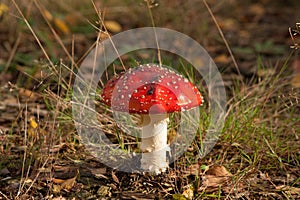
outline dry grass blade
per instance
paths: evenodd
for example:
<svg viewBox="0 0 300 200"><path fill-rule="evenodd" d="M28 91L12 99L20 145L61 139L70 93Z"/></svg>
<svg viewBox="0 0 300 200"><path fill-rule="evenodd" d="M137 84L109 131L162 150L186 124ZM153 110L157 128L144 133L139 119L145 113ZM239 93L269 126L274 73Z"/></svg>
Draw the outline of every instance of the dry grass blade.
<svg viewBox="0 0 300 200"><path fill-rule="evenodd" d="M55 74L59 76L59 74L49 56L44 47L42 43L38 37L36 33L31 26L26 18L18 5L15 1L16 0L12 0L12 1L20 15L21 15L21 17L30 31L33 36L41 49L44 55L48 61L52 69L55 73Z"/></svg>
<svg viewBox="0 0 300 200"><path fill-rule="evenodd" d="M150 0L146 0L148 11L151 21L153 29L154 34L157 47L157 56L159 63L160 67L162 64L161 53L158 41L157 34L155 28L155 24L151 8Z"/></svg>
<svg viewBox="0 0 300 200"><path fill-rule="evenodd" d="M203 2L207 9L217 28L221 37L222 38L231 57L234 64L235 68L238 73L239 76L242 77L242 75L240 71L239 67L235 58L235 56L234 56L229 44L228 43L227 39L225 37L223 32L212 11L210 8L210 7L206 1L207 0L203 0ZM244 84L243 80L242 83L243 84Z"/></svg>
<svg viewBox="0 0 300 200"><path fill-rule="evenodd" d="M102 16L101 17L101 13L95 4L96 3L92 0L91 1L96 12L99 20L100 20L101 25L104 29L106 34L108 34L108 37L113 47L119 58L119 60L122 66L124 71L126 71L126 68L116 47L115 46L114 42L112 41L111 37L108 33L108 31L105 25L105 23ZM101 31L99 28L99 33L98 38L100 38ZM98 45L98 40L97 43L96 45Z"/></svg>

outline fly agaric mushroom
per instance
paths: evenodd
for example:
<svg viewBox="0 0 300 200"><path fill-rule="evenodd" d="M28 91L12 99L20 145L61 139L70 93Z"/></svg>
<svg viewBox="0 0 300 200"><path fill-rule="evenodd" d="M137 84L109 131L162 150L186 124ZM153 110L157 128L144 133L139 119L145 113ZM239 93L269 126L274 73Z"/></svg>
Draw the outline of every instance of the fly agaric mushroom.
<svg viewBox="0 0 300 200"><path fill-rule="evenodd" d="M200 106L203 102L203 97L195 86L185 78L171 69L154 64L146 64L135 68L131 68L125 72L109 80L104 87L101 96L103 101L106 105L110 106L113 111L126 112L140 115L141 121L140 125L142 130L140 149L142 153L141 164L142 170L153 172L157 174L164 172L168 166L167 155L169 148L167 141L168 113L179 112Z"/></svg>

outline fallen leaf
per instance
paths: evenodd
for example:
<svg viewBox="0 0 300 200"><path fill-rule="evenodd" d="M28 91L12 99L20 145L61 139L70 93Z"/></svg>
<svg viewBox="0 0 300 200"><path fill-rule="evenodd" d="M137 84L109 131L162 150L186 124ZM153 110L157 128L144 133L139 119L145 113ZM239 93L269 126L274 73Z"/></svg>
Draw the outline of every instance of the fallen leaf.
<svg viewBox="0 0 300 200"><path fill-rule="evenodd" d="M42 12L42 13L47 20L52 21L53 20L53 16L52 15L48 10L44 9Z"/></svg>
<svg viewBox="0 0 300 200"><path fill-rule="evenodd" d="M77 176L74 177L66 180L61 184L62 189L70 190L74 185L76 182L76 180Z"/></svg>
<svg viewBox="0 0 300 200"><path fill-rule="evenodd" d="M266 11L263 5L258 3L257 4L253 4L249 6L249 12L254 15L256 16L260 16L259 17L265 14Z"/></svg>
<svg viewBox="0 0 300 200"><path fill-rule="evenodd" d="M97 192L98 195L102 197L110 196L110 192L111 188L107 186L100 186L100 187Z"/></svg>
<svg viewBox="0 0 300 200"><path fill-rule="evenodd" d="M231 31L235 31L239 30L238 23L235 19L231 18L226 18L228 19L222 19L218 20L220 23L220 27L223 29L221 30Z"/></svg>
<svg viewBox="0 0 300 200"><path fill-rule="evenodd" d="M229 191L232 186L232 177L233 175L223 166L211 166L202 177L202 183L201 187L199 187L198 191L204 191L202 190L213 192L211 191L215 191L219 189L219 187L225 185L225 187L229 187L227 188L223 188L223 190L228 191Z"/></svg>
<svg viewBox="0 0 300 200"><path fill-rule="evenodd" d="M38 99L40 96L40 95L30 90L24 88L20 88L18 91L20 96L25 99L28 100L34 101Z"/></svg>
<svg viewBox="0 0 300 200"><path fill-rule="evenodd" d="M32 115L29 119L30 125L33 129L36 129L38 127L38 123L36 122L34 117Z"/></svg>
<svg viewBox="0 0 300 200"><path fill-rule="evenodd" d="M192 184L190 184L184 187L185 189L182 194L186 199L193 199L194 195L194 188Z"/></svg>
<svg viewBox="0 0 300 200"><path fill-rule="evenodd" d="M52 183L61 184L66 180L54 178L52 181L54 182Z"/></svg>
<svg viewBox="0 0 300 200"><path fill-rule="evenodd" d="M298 75L294 75L291 81L292 86L299 88L300 86L300 74L296 74Z"/></svg>
<svg viewBox="0 0 300 200"><path fill-rule="evenodd" d="M63 34L68 35L70 33L70 29L69 28L66 24L65 21L58 18L57 18L51 14L48 10L44 9L42 12L42 13L47 20L55 25L55 27L63 33Z"/></svg>
<svg viewBox="0 0 300 200"><path fill-rule="evenodd" d="M61 187L62 186L58 185L53 184L52 187L52 192L55 193L59 193L61 191Z"/></svg>
<svg viewBox="0 0 300 200"><path fill-rule="evenodd" d="M67 35L71 32L70 31L68 27L64 21L60 19L56 18L55 19L54 17L53 22L58 29L63 33L66 35Z"/></svg>
<svg viewBox="0 0 300 200"><path fill-rule="evenodd" d="M122 27L121 26L118 22L111 20L106 20L108 21L104 21L104 25L108 31L113 32L111 33L116 33L122 31Z"/></svg>
<svg viewBox="0 0 300 200"><path fill-rule="evenodd" d="M8 11L9 9L6 4L2 3L0 3L0 19L3 17L4 13Z"/></svg>
<svg viewBox="0 0 300 200"><path fill-rule="evenodd" d="M222 54L216 57L215 58L214 60L216 63L227 64L231 61L231 58L225 54Z"/></svg>
<svg viewBox="0 0 300 200"><path fill-rule="evenodd" d="M112 171L112 177L114 181L115 182L119 184L120 184L120 182L118 178L115 174L116 173Z"/></svg>
<svg viewBox="0 0 300 200"><path fill-rule="evenodd" d="M68 179L65 180L61 179L60 179L55 178L51 181L56 184L53 185L53 191L60 191L62 189L66 190L67 191L68 191L75 185L77 177L79 173L77 170L77 173L75 177Z"/></svg>
<svg viewBox="0 0 300 200"><path fill-rule="evenodd" d="M211 175L217 176L220 177L226 177L231 176L229 177L234 176L223 166L212 166L207 170L206 174Z"/></svg>
<svg viewBox="0 0 300 200"><path fill-rule="evenodd" d="M190 165L187 169L187 170L184 171L184 174L188 176L191 175L193 175L198 176L201 169L200 170L200 165L198 164L194 164Z"/></svg>

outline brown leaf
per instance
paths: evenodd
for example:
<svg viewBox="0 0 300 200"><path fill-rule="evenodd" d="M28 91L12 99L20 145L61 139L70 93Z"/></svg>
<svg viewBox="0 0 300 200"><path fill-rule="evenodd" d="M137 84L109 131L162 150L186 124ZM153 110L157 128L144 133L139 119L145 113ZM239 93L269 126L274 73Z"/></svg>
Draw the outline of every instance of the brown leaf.
<svg viewBox="0 0 300 200"><path fill-rule="evenodd" d="M53 23L54 21L55 26L63 33L66 35L70 33L70 31L68 27L64 21L57 18L54 18Z"/></svg>
<svg viewBox="0 0 300 200"><path fill-rule="evenodd" d="M231 179L233 175L223 166L211 166L202 177L202 186L197 190L202 191L204 190L209 191L214 191L218 190L220 186L226 185L227 188L228 187L233 184L232 183ZM225 188L224 190L228 190L229 189Z"/></svg>
<svg viewBox="0 0 300 200"><path fill-rule="evenodd" d="M104 21L104 24L107 30L113 33L116 33L122 31L122 27L121 26L118 22L110 20L106 20L108 21Z"/></svg>
<svg viewBox="0 0 300 200"><path fill-rule="evenodd" d="M264 15L266 11L263 5L258 3L256 4L250 5L249 8L249 12L254 15L256 16L260 16Z"/></svg>
<svg viewBox="0 0 300 200"><path fill-rule="evenodd" d="M206 174L211 175L217 176L219 177L226 176L224 177L231 176L229 177L234 176L223 166L212 166L207 170Z"/></svg>
<svg viewBox="0 0 300 200"><path fill-rule="evenodd" d="M62 189L70 190L74 185L76 182L77 175L74 177L66 180L62 183L61 184Z"/></svg>
<svg viewBox="0 0 300 200"><path fill-rule="evenodd" d="M30 90L24 88L20 88L18 91L20 96L27 100L33 100L31 101L37 100L40 96L40 95Z"/></svg>
<svg viewBox="0 0 300 200"><path fill-rule="evenodd" d="M52 181L54 182L52 183L61 184L66 180L54 178Z"/></svg>
<svg viewBox="0 0 300 200"><path fill-rule="evenodd" d="M238 23L235 19L231 18L226 18L228 19L221 19L219 20L220 24L220 26L222 29L223 30L230 31L234 31L239 30Z"/></svg>
<svg viewBox="0 0 300 200"><path fill-rule="evenodd" d="M194 165L190 165L187 169L188 170L184 171L184 174L189 175L194 175L198 176L200 171L200 165L198 164L192 164Z"/></svg>
<svg viewBox="0 0 300 200"><path fill-rule="evenodd" d="M115 174L116 173L112 171L112 177L114 181L115 182L119 184L120 184L120 182L118 178Z"/></svg>
<svg viewBox="0 0 300 200"><path fill-rule="evenodd" d="M205 175L203 178L203 186L205 187L209 187L216 188L216 189L223 184L224 184L225 181L228 180L228 177L220 177L213 175Z"/></svg>
<svg viewBox="0 0 300 200"><path fill-rule="evenodd" d="M295 75L294 75L292 79L291 78L291 83L293 87L299 88L300 86L300 73Z"/></svg>
<svg viewBox="0 0 300 200"><path fill-rule="evenodd" d="M68 179L65 180L61 179L54 178L52 181L54 182L52 183L55 183L59 185L59 186L58 188L56 184L56 187L55 184L53 190L59 190L63 189L67 191L69 191L74 186L76 182L76 178L77 178L79 172L77 170L77 173L75 177Z"/></svg>
<svg viewBox="0 0 300 200"><path fill-rule="evenodd" d="M7 5L3 3L0 3L0 20L1 18L4 14L5 13L9 11L9 9Z"/></svg>
<svg viewBox="0 0 300 200"><path fill-rule="evenodd" d="M192 184L190 184L184 187L185 189L182 194L186 199L193 199L194 195L194 188Z"/></svg>
<svg viewBox="0 0 300 200"><path fill-rule="evenodd" d="M44 9L42 12L42 13L44 16L48 21L52 21L53 20L53 16L52 15L48 10Z"/></svg>
<svg viewBox="0 0 300 200"><path fill-rule="evenodd" d="M223 64L228 64L231 60L231 58L225 54L220 54L222 55L218 55L215 59L214 58L215 62Z"/></svg>

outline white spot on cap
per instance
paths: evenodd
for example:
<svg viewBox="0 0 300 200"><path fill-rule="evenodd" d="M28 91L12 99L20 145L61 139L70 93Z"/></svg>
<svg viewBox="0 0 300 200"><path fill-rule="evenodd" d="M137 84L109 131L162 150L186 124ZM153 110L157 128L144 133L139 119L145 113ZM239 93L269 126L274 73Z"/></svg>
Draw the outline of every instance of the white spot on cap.
<svg viewBox="0 0 300 200"><path fill-rule="evenodd" d="M177 98L178 100L178 104L181 105L185 105L189 103L190 102L189 99L188 100L186 96L181 94L181 96L180 94Z"/></svg>

